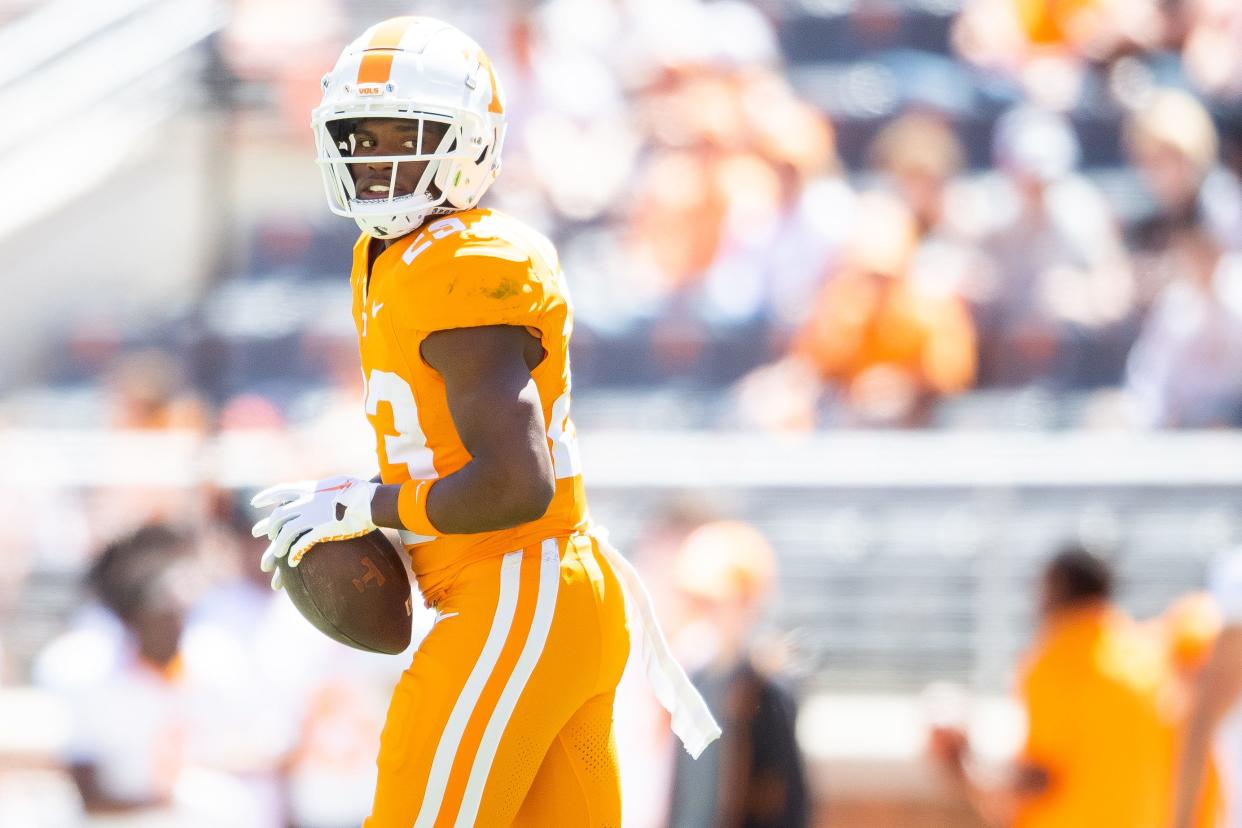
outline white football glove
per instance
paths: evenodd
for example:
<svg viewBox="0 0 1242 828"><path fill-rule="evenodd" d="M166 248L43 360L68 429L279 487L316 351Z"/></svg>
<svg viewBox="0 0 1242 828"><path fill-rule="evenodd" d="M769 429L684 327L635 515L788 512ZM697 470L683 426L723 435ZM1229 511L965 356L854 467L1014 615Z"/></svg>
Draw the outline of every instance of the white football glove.
<svg viewBox="0 0 1242 828"><path fill-rule="evenodd" d="M295 567L315 543L352 538L367 534L377 528L371 516L371 502L377 487L376 483L345 476L337 476L317 481L304 481L276 485L260 492L252 498L251 505L256 508L276 506L269 515L258 521L251 530L254 537L266 536L272 541L261 558L260 567L263 572L273 572L272 589L281 589L281 578L277 562L279 558L288 555L289 566Z"/></svg>

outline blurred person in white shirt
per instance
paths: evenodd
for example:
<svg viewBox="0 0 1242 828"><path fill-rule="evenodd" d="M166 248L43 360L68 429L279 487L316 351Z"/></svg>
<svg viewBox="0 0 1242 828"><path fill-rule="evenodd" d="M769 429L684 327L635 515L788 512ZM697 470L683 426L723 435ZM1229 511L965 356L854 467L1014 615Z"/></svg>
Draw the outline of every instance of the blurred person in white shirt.
<svg viewBox="0 0 1242 828"><path fill-rule="evenodd" d="M1136 424L1156 428L1187 428L1226 427L1242 424L1242 255L1225 253L1219 240L1207 229L1192 224L1176 231L1169 246L1176 278L1160 292L1128 359L1126 383L1127 398Z"/></svg>
<svg viewBox="0 0 1242 828"><path fill-rule="evenodd" d="M370 813L375 785L374 758L389 696L407 660L352 650L333 642L306 622L292 605L269 588L270 576L260 571L255 561L263 546L249 531L256 517L243 499L229 492L218 499L218 540L227 575L197 602L188 620L184 648L186 663L212 701L194 710L199 759L231 772L265 816L256 826L292 825L301 828L339 828L359 824ZM430 627L430 611L415 613L412 648Z"/></svg>
<svg viewBox="0 0 1242 828"><path fill-rule="evenodd" d="M185 596L171 587L170 576L190 555L189 539L163 526L147 526L107 547L93 565L86 580L101 605L98 612L80 617L78 629L53 642L41 656L35 670L36 679L62 696L70 715L72 730L65 757L88 814L138 812L169 806L185 752L185 705L180 690L184 667L179 656L186 606Z"/></svg>
<svg viewBox="0 0 1242 828"><path fill-rule="evenodd" d="M81 617L77 628L51 644L41 655L35 669L35 679L62 699L71 721L70 738L64 749L64 760L80 792L87 815L172 813L175 790L185 764L188 712L180 647L188 596L174 586L179 567L190 559L190 540L164 526L148 526L108 546L91 567L87 582L100 603L100 610Z"/></svg>
<svg viewBox="0 0 1242 828"><path fill-rule="evenodd" d="M1043 379L1070 385L1081 379L1073 359L1089 351L1093 361L1100 360L1099 346L1133 310L1133 278L1117 224L1101 192L1076 172L1080 148L1071 124L1060 114L1024 105L1008 112L997 124L992 142L998 174L983 182L994 226L984 239L984 248L994 260L995 276L991 286L983 286L978 320L980 329L980 384L1025 385ZM1124 346L1117 355L1117 372L1124 355Z"/></svg>
<svg viewBox="0 0 1242 828"><path fill-rule="evenodd" d="M220 570L215 585L198 598L189 612L182 648L188 672L199 686L196 692L211 699L192 711L199 760L229 772L244 787L260 817L255 825L284 825L287 817L285 771L298 746L301 724L330 642L306 623L288 601L280 601L255 563L258 543L248 530L253 520L237 498L226 492L215 499L216 522L209 533L213 567Z"/></svg>
<svg viewBox="0 0 1242 828"><path fill-rule="evenodd" d="M1228 248L1242 249L1242 187L1235 176L1221 165L1218 132L1207 109L1191 94L1177 89L1159 89L1148 102L1128 117L1123 130L1125 148L1152 202L1152 209L1129 229L1129 242L1135 253L1136 286L1139 304L1147 308L1161 289L1179 274L1177 260L1169 254L1174 235L1187 226L1210 228Z"/></svg>
<svg viewBox="0 0 1242 828"><path fill-rule="evenodd" d="M165 825L184 827L272 828L283 824L281 792L272 775L274 763L287 755L297 734L297 694L290 689L301 676L285 667L303 656L286 638L280 651L262 653L269 674L280 673L283 684L261 681L262 673L236 640L248 636L257 653L266 637L245 626L254 619L241 601L226 601L218 590L192 611L204 583L199 537L159 524L146 526L108 545L91 568L87 582L98 603L85 606L69 631L51 643L37 659L34 681L59 699L69 718L69 738L62 748L65 765L76 783L90 824ZM226 629L231 623L238 638L231 639ZM200 611L214 603L215 611Z"/></svg>

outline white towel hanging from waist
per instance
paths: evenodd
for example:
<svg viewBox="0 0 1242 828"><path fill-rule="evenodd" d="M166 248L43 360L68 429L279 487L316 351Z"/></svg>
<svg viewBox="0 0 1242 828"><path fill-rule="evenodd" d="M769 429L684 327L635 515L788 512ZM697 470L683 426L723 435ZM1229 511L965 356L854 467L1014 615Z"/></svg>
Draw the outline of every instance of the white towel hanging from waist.
<svg viewBox="0 0 1242 828"><path fill-rule="evenodd" d="M710 743L721 736L721 729L712 715L706 703L671 652L653 608L650 596L635 568L609 541L607 530L594 525L589 532L613 567L626 593L627 608L632 620L639 623L642 654L648 679L658 700L671 717L671 728L689 754L696 759Z"/></svg>

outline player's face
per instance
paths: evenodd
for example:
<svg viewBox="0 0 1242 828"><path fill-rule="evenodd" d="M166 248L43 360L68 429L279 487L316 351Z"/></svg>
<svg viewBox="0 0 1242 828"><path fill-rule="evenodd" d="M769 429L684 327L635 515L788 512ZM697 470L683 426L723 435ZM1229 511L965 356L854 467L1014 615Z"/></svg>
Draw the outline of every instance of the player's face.
<svg viewBox="0 0 1242 828"><path fill-rule="evenodd" d="M432 153L438 148L447 131L447 124L423 120L421 140L419 121L399 118L386 119L362 119L354 123L352 132L345 139L351 157L386 157ZM427 165L426 161L398 162L395 183L392 176L394 166L390 161L350 164L358 199L370 200L402 197L413 193Z"/></svg>

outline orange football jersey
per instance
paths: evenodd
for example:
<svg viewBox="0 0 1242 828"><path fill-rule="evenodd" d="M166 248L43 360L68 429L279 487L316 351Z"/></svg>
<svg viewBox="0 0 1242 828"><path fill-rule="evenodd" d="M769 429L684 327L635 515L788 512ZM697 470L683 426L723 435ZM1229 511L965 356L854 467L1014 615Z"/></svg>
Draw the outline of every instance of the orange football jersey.
<svg viewBox="0 0 1242 828"><path fill-rule="evenodd" d="M444 477L460 469L471 459L452 422L442 377L421 358L421 341L436 330L493 325L523 326L539 337L547 357L531 372L540 396L556 478L556 493L545 515L536 521L499 531L431 538L402 533L424 598L430 605L460 566L587 528L588 519L575 432L569 413L571 385L568 350L573 320L570 300L554 247L547 239L511 216L487 209L472 209L430 221L419 231L397 241L379 254L367 278L370 237L364 233L355 246L351 283L365 390L366 415L374 430L381 478L385 484Z"/></svg>

